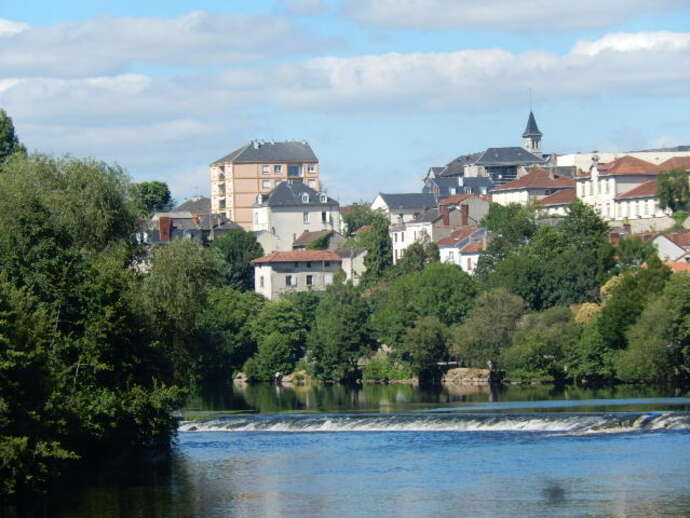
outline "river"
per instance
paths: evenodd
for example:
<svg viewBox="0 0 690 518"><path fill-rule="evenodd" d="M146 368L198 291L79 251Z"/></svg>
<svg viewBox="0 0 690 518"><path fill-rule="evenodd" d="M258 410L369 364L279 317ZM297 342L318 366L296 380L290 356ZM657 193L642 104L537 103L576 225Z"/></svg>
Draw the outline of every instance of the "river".
<svg viewBox="0 0 690 518"><path fill-rule="evenodd" d="M404 385L369 385L357 390L336 386L291 389L259 384L241 390L217 392L192 398L182 415L177 442L169 459L118 466L91 478L85 486L52 498L47 515L63 518L102 517L384 517L617 517L690 516L690 398L681 392L625 387L596 390L576 388L557 389L545 386L512 387L491 391L484 387L426 390Z"/></svg>

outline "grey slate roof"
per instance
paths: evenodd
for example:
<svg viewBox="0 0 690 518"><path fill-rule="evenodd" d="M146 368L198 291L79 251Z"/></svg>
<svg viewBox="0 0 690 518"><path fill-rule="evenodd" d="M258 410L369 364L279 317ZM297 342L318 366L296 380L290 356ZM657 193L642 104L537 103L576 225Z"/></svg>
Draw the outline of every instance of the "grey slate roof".
<svg viewBox="0 0 690 518"><path fill-rule="evenodd" d="M193 214L207 214L211 212L211 202L210 198L204 197L199 196L188 200L182 203L173 209L173 211L178 212L189 212Z"/></svg>
<svg viewBox="0 0 690 518"><path fill-rule="evenodd" d="M263 141L254 140L248 144L215 161L212 165L226 163L282 163L297 162L318 163L318 159L309 145L306 141L287 141L283 142Z"/></svg>
<svg viewBox="0 0 690 518"><path fill-rule="evenodd" d="M262 195L262 199L261 203L257 203L253 206L269 206L273 207L284 206L310 206L335 207L340 206L338 202L328 196L326 203L322 203L320 199L320 193L304 184L300 182L287 181L289 182L282 182L275 187L272 191L267 194ZM308 194L308 202L303 202L303 194Z"/></svg>
<svg viewBox="0 0 690 518"><path fill-rule="evenodd" d="M440 177L459 176L464 175L464 166L472 164L483 154L480 152L468 154L460 155L447 164L439 174Z"/></svg>
<svg viewBox="0 0 690 518"><path fill-rule="evenodd" d="M486 194L494 187L494 183L490 177L454 177L431 178L426 181L422 191L424 193L434 193L435 190L438 194L439 200L458 194ZM456 192L451 192L452 188Z"/></svg>
<svg viewBox="0 0 690 518"><path fill-rule="evenodd" d="M496 147L492 148L488 148L475 162L476 165L487 166L504 166L530 164L539 164L544 163L543 159L527 151L521 147Z"/></svg>
<svg viewBox="0 0 690 518"><path fill-rule="evenodd" d="M532 111L531 110L528 119L525 130L523 133L523 138L527 137L536 136L540 137L544 135L542 133L539 129Z"/></svg>
<svg viewBox="0 0 690 518"><path fill-rule="evenodd" d="M405 193L391 194L379 193L379 194L390 209L422 209L435 207L437 203L434 195L429 193Z"/></svg>

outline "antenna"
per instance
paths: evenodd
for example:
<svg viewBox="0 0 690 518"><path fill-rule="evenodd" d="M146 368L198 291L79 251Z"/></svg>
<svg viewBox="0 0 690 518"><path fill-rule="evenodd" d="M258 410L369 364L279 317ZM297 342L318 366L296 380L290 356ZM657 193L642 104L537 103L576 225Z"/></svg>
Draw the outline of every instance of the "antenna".
<svg viewBox="0 0 690 518"><path fill-rule="evenodd" d="M529 91L529 102L530 112L534 111L533 110L532 93L532 89L530 86Z"/></svg>

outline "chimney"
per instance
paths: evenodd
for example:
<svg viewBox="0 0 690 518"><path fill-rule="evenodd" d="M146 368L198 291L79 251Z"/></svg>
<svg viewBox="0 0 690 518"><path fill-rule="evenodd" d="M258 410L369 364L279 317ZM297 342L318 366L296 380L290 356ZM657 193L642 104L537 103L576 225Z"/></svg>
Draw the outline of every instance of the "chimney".
<svg viewBox="0 0 690 518"><path fill-rule="evenodd" d="M626 235L631 235L631 224L629 223L624 223L623 225L624 231L628 234Z"/></svg>
<svg viewBox="0 0 690 518"><path fill-rule="evenodd" d="M196 225L200 225L201 223L201 215L197 214L194 214L193 216L193 220Z"/></svg>
<svg viewBox="0 0 690 518"><path fill-rule="evenodd" d="M439 206L439 211L443 219L443 225L445 226L449 226L450 222L449 221L449 213L448 206L444 205Z"/></svg>
<svg viewBox="0 0 690 518"><path fill-rule="evenodd" d="M169 216L161 216L159 219L159 226L160 242L164 242L166 243L170 241L171 234L172 220Z"/></svg>
<svg viewBox="0 0 690 518"><path fill-rule="evenodd" d="M469 206L466 204L464 204L460 206L461 212L461 225L464 226L468 226L469 222Z"/></svg>

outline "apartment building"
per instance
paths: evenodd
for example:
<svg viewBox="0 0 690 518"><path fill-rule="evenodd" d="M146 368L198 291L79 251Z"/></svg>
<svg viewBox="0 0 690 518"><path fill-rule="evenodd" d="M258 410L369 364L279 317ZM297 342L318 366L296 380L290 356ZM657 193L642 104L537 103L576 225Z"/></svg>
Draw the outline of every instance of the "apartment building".
<svg viewBox="0 0 690 518"><path fill-rule="evenodd" d="M318 159L306 141L288 141L282 142L255 140L210 164L209 168L211 187L212 213L225 214L227 218L240 225L247 230L254 230L252 207L260 194L268 194L279 184L288 180L299 182L317 191L321 190Z"/></svg>

